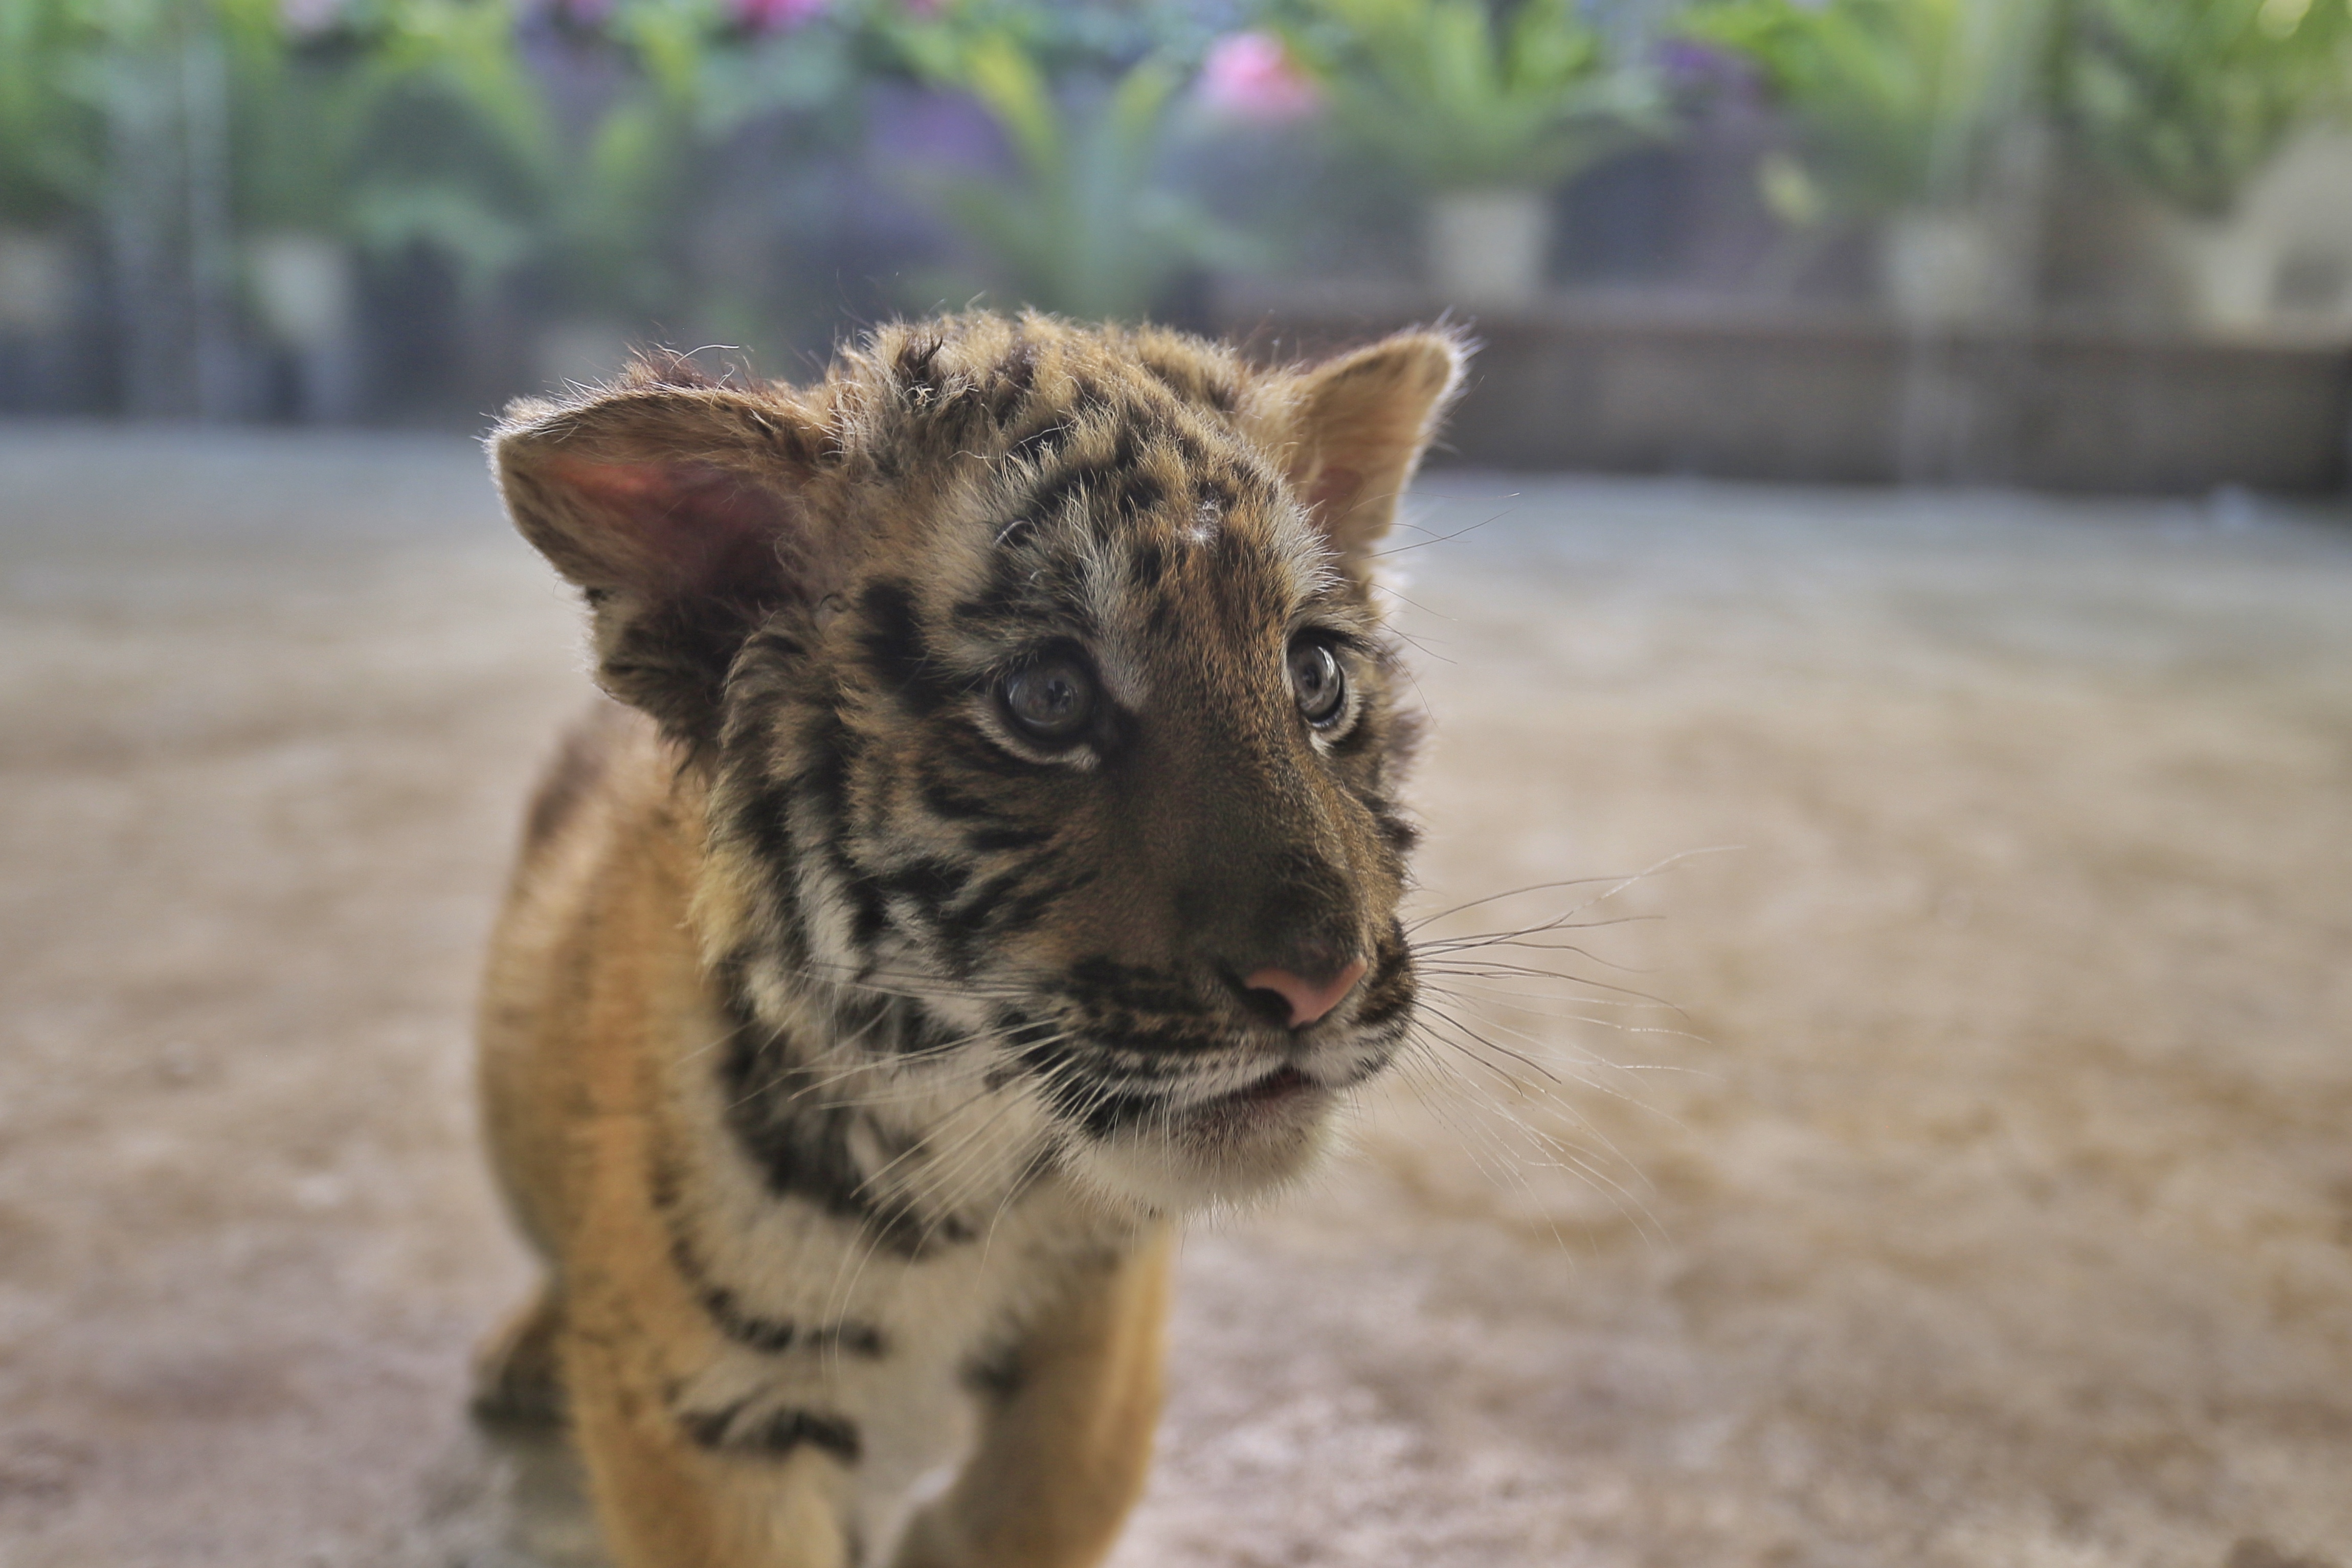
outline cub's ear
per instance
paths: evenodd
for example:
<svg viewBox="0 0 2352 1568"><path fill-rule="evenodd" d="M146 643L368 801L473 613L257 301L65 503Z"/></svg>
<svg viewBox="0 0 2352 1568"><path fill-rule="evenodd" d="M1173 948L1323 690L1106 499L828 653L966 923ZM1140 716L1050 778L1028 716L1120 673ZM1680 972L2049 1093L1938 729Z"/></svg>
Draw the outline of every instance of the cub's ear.
<svg viewBox="0 0 2352 1568"><path fill-rule="evenodd" d="M675 738L698 750L716 741L724 677L740 646L773 610L824 593L824 553L804 497L824 447L817 422L783 390L750 392L708 383L681 360L638 362L615 386L571 403L516 402L490 438L493 468L515 526L568 579L583 589L591 609L600 682L616 698L647 711Z"/></svg>
<svg viewBox="0 0 2352 1568"><path fill-rule="evenodd" d="M1291 377L1283 421L1272 442L1301 501L1350 568L1360 568L1394 521L1397 501L1462 381L1469 350L1460 339L1446 333L1424 331L1398 333Z"/></svg>

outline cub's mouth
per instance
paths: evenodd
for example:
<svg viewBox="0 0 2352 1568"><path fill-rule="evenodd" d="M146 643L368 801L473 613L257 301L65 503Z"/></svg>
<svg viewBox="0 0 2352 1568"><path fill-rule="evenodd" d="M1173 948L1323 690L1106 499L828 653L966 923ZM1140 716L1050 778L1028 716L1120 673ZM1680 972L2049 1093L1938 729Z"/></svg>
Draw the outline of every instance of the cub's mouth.
<svg viewBox="0 0 2352 1568"><path fill-rule="evenodd" d="M1332 1091L1327 1085L1294 1064L1284 1064L1240 1088L1213 1095L1185 1108L1188 1115L1213 1114L1276 1108L1313 1096L1328 1097Z"/></svg>
<svg viewBox="0 0 2352 1568"><path fill-rule="evenodd" d="M1255 1083L1220 1098L1222 1102L1255 1103L1276 1100L1301 1092L1322 1089L1322 1085L1293 1065L1285 1064Z"/></svg>
<svg viewBox="0 0 2352 1568"><path fill-rule="evenodd" d="M1221 988L1168 984L1154 992L1129 983L1118 994L1087 994L1066 1037L1080 1042L1073 1053L1084 1065L1048 1086L1057 1118L1076 1134L1062 1145L1066 1167L1107 1197L1163 1214L1209 1202L1243 1201L1277 1190L1310 1169L1332 1137L1349 1092L1381 1074L1393 1058L1415 994L1408 952L1398 942L1369 963L1344 966L1319 982L1307 975L1293 995L1226 979ZM1270 993L1263 1008L1251 1006L1259 992Z"/></svg>
<svg viewBox="0 0 2352 1568"><path fill-rule="evenodd" d="M1178 1111L1177 1121L1188 1137L1209 1143L1240 1141L1278 1133L1320 1119L1336 1097L1336 1089L1293 1064L1283 1064L1244 1086L1195 1102Z"/></svg>

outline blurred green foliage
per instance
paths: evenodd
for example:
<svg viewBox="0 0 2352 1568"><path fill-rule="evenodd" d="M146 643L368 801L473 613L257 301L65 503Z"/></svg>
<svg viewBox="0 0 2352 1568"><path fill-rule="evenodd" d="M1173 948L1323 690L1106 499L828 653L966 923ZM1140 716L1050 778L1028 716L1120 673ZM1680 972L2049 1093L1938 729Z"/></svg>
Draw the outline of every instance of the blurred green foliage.
<svg viewBox="0 0 2352 1568"><path fill-rule="evenodd" d="M2352 5L2346 0L2072 0L2055 71L2059 112L2092 153L2183 210L2204 216L2221 216L2293 132L2316 111L2344 107L2352 43Z"/></svg>
<svg viewBox="0 0 2352 1568"><path fill-rule="evenodd" d="M2163 201L2200 215L2221 215L2296 128L2343 106L2352 70L2352 0L1696 0L1679 21L1681 31L1750 61L1797 124L1805 178L1816 184L1822 206L1864 211L1965 201L1979 191L2007 137L2045 124ZM1816 198L1785 166L1767 166L1768 197L1791 216Z"/></svg>
<svg viewBox="0 0 2352 1568"><path fill-rule="evenodd" d="M1341 134L1426 189L1544 188L1557 184L1642 137L1664 132L1668 121L1654 73L1618 58L1607 37L1571 0L1527 0L1500 13L1483 0L1288 0L1272 8L1282 33L1326 86Z"/></svg>
<svg viewBox="0 0 2352 1568"><path fill-rule="evenodd" d="M2002 140L2036 97L2050 0L1702 0L1680 20L1683 32L1751 61L1794 121L1805 173L1819 186L1827 207L1864 212L1964 201L1979 187ZM1790 216L1799 216L1810 198L1785 165L1768 166L1768 200Z"/></svg>
<svg viewBox="0 0 2352 1568"><path fill-rule="evenodd" d="M55 221L70 215L102 181L105 164L103 122L90 96L89 78L106 44L106 36L86 6L70 0L0 0L0 222L34 225Z"/></svg>
<svg viewBox="0 0 2352 1568"><path fill-rule="evenodd" d="M1202 62L1247 32L1237 68L1300 113L1382 191L1553 186L1633 142L1676 133L1653 39L1591 0L0 0L0 225L103 231L108 203L142 190L122 170L215 105L226 152L228 217L240 234L294 231L333 237L377 257L435 256L476 300L521 289L539 313L649 319L701 289L692 247L723 167L793 171L823 164L910 195L957 238L967 272L919 279L931 299L978 291L1090 316L1151 310L1192 273L1265 265L1297 211L1251 213L1244 192L1193 188L1200 152L1279 131L1204 110ZM2049 126L2165 201L2200 213L2221 212L2299 123L2343 106L2352 0L1689 0L1650 7L1671 34L1747 63L1791 131L1791 153L1764 168L1774 206L1790 218L1969 200L2018 129ZM877 92L961 99L994 132L982 155L878 172L865 149Z"/></svg>
<svg viewBox="0 0 2352 1568"><path fill-rule="evenodd" d="M1156 49L1112 76L1097 72L1085 84L1056 83L1046 68L1047 44L979 16L951 11L936 16L902 18L890 36L922 80L973 99L997 128L1013 157L1010 172L959 178L917 170L915 184L984 257L1011 298L1080 317L1131 317L1150 310L1176 277L1193 266L1244 264L1254 254L1247 241L1160 176L1189 75L1167 48Z"/></svg>

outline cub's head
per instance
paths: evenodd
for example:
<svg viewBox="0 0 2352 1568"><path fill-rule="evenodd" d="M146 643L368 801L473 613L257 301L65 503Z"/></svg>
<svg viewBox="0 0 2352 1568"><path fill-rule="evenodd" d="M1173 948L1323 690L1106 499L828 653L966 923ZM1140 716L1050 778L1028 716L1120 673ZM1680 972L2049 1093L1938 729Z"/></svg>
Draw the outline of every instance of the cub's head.
<svg viewBox="0 0 2352 1568"><path fill-rule="evenodd" d="M972 315L880 329L811 388L709 384L681 363L640 364L615 389L562 405L518 405L495 439L500 483L520 529L589 598L603 684L656 719L709 811L696 930L742 1022L783 1039L812 1089L854 1079L913 1103L998 1100L994 1124L1107 1196L1156 1209L1256 1190L1302 1164L1338 1093L1382 1068L1410 1027L1416 982L1396 912L1412 835L1393 800L1409 735L1370 569L1398 499L1460 374L1462 349L1445 335L1408 333L1306 371L1255 371L1218 347L1168 331L1083 329L1050 318Z"/></svg>

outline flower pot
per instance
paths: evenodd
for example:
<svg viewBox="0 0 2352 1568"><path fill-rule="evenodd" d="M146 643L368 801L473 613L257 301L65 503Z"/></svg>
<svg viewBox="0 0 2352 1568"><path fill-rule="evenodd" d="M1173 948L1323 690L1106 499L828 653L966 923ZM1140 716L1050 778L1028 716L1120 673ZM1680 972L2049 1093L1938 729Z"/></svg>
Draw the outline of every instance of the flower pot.
<svg viewBox="0 0 2352 1568"><path fill-rule="evenodd" d="M252 312L274 348L283 354L291 371L292 413L310 423L345 423L357 416L363 396L357 330L357 268L351 249L337 238L302 231L275 231L248 237L242 247L247 295Z"/></svg>
<svg viewBox="0 0 2352 1568"><path fill-rule="evenodd" d="M244 247L248 296L260 323L278 344L298 350L317 348L347 337L351 332L356 292L354 268L350 250L336 239L310 233L286 231L250 236Z"/></svg>
<svg viewBox="0 0 2352 1568"><path fill-rule="evenodd" d="M1906 325L1927 328L1950 327L1991 320L2017 304L2016 269L2002 254L1996 234L1979 214L1966 210L1920 208L1895 212L1886 218L1879 235L1878 279L1882 301Z"/></svg>
<svg viewBox="0 0 2352 1568"><path fill-rule="evenodd" d="M1433 196L1425 212L1425 262L1430 287L1440 299L1466 305L1506 306L1530 304L1543 294L1551 225L1551 208L1548 194L1537 190L1446 191Z"/></svg>
<svg viewBox="0 0 2352 1568"><path fill-rule="evenodd" d="M73 275L70 247L62 235L0 227L0 335L46 338L62 331L70 321L73 300Z"/></svg>
<svg viewBox="0 0 2352 1568"><path fill-rule="evenodd" d="M2261 327L2272 314L2281 260L2275 237L2267 227L2242 218L2210 219L2173 214L2163 229L2163 249L2182 311L2190 326L2221 333Z"/></svg>

